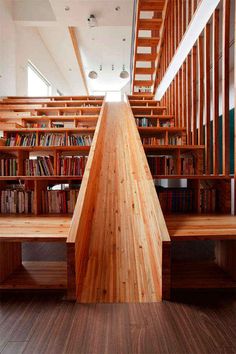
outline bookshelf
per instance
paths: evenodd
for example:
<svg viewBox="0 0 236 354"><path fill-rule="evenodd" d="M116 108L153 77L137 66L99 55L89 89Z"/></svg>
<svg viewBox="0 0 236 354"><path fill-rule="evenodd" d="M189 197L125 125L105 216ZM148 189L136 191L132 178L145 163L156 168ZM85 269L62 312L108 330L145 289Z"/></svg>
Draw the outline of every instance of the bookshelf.
<svg viewBox="0 0 236 354"><path fill-rule="evenodd" d="M219 288L236 288L235 262L230 255L235 248L236 231L231 211L231 182L232 176L220 174L206 173L205 165L206 159L206 149L205 144L189 144L186 128L177 124L174 116L169 114L166 108L159 102L151 103L154 98L130 95L128 99L146 156L160 202L170 234L172 248L171 275L171 290L182 289ZM208 260L196 259L198 260L189 259L175 260L175 245L187 240L194 248L194 241L198 240L204 243L210 240L214 245L214 259ZM225 217L225 229L223 231L220 223ZM186 234L190 236L185 238Z"/></svg>
<svg viewBox="0 0 236 354"><path fill-rule="evenodd" d="M68 274L69 255L64 261L23 262L21 246L23 242L56 242L63 243L67 248L67 240L70 228L71 219L76 203L100 113L103 105L103 97L93 97L77 96L75 97L60 97L40 98L18 97L4 98L0 103L0 129L3 133L3 137L0 141L0 211L1 225L9 225L6 234L1 233L0 246L0 289L52 289L67 290L73 280Z"/></svg>

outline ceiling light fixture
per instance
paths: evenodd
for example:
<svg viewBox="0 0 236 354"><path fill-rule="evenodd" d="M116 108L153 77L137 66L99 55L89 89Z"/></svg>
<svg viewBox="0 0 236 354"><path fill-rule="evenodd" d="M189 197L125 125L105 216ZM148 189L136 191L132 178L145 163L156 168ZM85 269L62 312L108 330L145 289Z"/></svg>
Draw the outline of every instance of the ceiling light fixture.
<svg viewBox="0 0 236 354"><path fill-rule="evenodd" d="M125 68L125 64L123 64L122 71L120 73L120 77L121 79L125 79L129 78L129 74L128 72ZM124 60L125 54L125 49L124 45L125 47L126 38L123 38L122 41L122 47L123 47L122 49L123 63L125 62L125 58Z"/></svg>
<svg viewBox="0 0 236 354"><path fill-rule="evenodd" d="M120 74L120 78L125 79L126 79L130 76L129 75L128 71L125 70L125 65L123 65L123 68Z"/></svg>
<svg viewBox="0 0 236 354"><path fill-rule="evenodd" d="M118 6L114 9L117 11L121 10L120 9L120 6Z"/></svg>
<svg viewBox="0 0 236 354"><path fill-rule="evenodd" d="M87 20L89 28L93 28L97 26L97 21L95 15L91 14Z"/></svg>
<svg viewBox="0 0 236 354"><path fill-rule="evenodd" d="M97 79L98 75L96 71L90 71L88 75L89 78L92 79Z"/></svg>
<svg viewBox="0 0 236 354"><path fill-rule="evenodd" d="M65 11L69 11L70 9L69 5L68 7L67 5L65 8Z"/></svg>

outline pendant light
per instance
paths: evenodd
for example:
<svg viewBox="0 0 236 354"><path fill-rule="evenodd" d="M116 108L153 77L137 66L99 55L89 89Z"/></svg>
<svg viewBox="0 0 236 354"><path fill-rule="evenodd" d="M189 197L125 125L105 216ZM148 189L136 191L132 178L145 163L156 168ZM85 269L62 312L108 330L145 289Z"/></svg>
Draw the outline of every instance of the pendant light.
<svg viewBox="0 0 236 354"><path fill-rule="evenodd" d="M89 78L92 79L97 79L98 75L96 71L90 71L88 75Z"/></svg>
<svg viewBox="0 0 236 354"><path fill-rule="evenodd" d="M125 69L125 65L123 64L122 71L120 73L120 77L121 79L125 79L129 78L129 74L127 70ZM123 57L123 62L124 64L124 51L125 47L124 49L126 39L124 38L122 39L123 43L122 53Z"/></svg>

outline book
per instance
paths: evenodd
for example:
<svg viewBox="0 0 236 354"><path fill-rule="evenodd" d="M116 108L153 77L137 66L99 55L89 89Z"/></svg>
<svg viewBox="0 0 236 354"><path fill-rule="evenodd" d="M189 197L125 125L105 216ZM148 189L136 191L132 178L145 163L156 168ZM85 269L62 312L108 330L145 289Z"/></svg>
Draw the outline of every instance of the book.
<svg viewBox="0 0 236 354"><path fill-rule="evenodd" d="M26 159L24 162L24 174L27 176L50 176L54 174L53 163L53 158L51 157L37 157L37 159Z"/></svg>
<svg viewBox="0 0 236 354"><path fill-rule="evenodd" d="M10 158L4 158L0 159L0 176L17 176L18 169L17 160L18 159Z"/></svg>
<svg viewBox="0 0 236 354"><path fill-rule="evenodd" d="M57 175L66 176L83 176L88 157L89 156L74 156L70 157L66 156L68 157L62 157L58 158L57 165Z"/></svg>
<svg viewBox="0 0 236 354"><path fill-rule="evenodd" d="M52 213L56 214L60 213L62 214L69 213L73 213L74 209L77 199L79 191L79 189L72 189L68 190L51 190L43 191L42 194L42 212L48 214Z"/></svg>
<svg viewBox="0 0 236 354"><path fill-rule="evenodd" d="M141 138L143 144L146 145L165 145L165 137L145 137Z"/></svg>
<svg viewBox="0 0 236 354"><path fill-rule="evenodd" d="M0 193L0 201L1 213L6 214L21 214L26 213L24 214L33 213L34 211L34 202L33 204L34 196L34 191L24 190L18 190L10 189L8 190L2 190Z"/></svg>

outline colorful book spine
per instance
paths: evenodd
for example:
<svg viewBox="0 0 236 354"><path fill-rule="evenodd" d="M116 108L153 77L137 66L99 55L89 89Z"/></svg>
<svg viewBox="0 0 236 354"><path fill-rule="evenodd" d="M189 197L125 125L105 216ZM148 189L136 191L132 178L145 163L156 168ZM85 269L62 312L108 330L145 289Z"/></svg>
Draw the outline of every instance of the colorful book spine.
<svg viewBox="0 0 236 354"><path fill-rule="evenodd" d="M3 158L5 159L0 159L0 176L17 176L18 168L17 163L17 159L9 158L10 159Z"/></svg>

